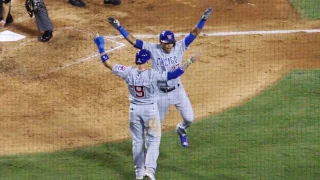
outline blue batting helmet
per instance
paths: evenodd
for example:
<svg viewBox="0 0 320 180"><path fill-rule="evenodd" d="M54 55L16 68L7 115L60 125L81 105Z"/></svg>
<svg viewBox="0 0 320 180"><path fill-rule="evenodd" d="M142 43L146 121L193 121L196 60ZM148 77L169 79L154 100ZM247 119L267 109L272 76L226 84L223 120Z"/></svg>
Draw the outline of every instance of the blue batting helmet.
<svg viewBox="0 0 320 180"><path fill-rule="evenodd" d="M136 54L136 58L135 63L138 64L144 64L149 60L151 59L151 54L148 50L142 49L140 50L138 50Z"/></svg>
<svg viewBox="0 0 320 180"><path fill-rule="evenodd" d="M173 32L169 30L164 30L164 31L160 33L160 37L159 38L160 42L168 44L169 43L175 43L175 37Z"/></svg>

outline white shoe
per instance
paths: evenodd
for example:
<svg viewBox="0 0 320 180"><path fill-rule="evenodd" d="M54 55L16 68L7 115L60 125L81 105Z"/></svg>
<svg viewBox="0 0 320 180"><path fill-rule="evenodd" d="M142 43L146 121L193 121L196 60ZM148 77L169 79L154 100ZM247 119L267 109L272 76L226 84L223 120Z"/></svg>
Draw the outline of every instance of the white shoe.
<svg viewBox="0 0 320 180"><path fill-rule="evenodd" d="M156 180L153 173L152 173L148 171L146 171L144 175L144 180Z"/></svg>

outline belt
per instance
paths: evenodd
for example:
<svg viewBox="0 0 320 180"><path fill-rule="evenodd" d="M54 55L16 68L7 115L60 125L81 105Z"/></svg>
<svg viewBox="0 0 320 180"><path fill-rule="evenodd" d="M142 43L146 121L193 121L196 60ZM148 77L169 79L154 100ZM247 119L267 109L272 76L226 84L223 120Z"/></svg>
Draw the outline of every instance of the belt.
<svg viewBox="0 0 320 180"><path fill-rule="evenodd" d="M137 105L151 105L155 103L145 104L138 104L133 102L129 102L132 104Z"/></svg>
<svg viewBox="0 0 320 180"><path fill-rule="evenodd" d="M174 86L172 87L160 87L160 90L163 92L167 93L172 91L175 90L176 87ZM181 84L177 84L178 88L180 85Z"/></svg>

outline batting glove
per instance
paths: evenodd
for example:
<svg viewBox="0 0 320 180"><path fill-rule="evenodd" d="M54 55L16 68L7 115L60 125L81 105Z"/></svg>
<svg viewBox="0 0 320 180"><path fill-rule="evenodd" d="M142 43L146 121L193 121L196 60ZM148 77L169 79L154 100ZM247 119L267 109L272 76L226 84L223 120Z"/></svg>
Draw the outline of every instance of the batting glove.
<svg viewBox="0 0 320 180"><path fill-rule="evenodd" d="M121 27L121 26L120 22L116 19L112 17L108 17L108 21L115 29L119 30Z"/></svg>
<svg viewBox="0 0 320 180"><path fill-rule="evenodd" d="M3 27L6 23L6 21L2 20L0 22L0 27Z"/></svg>
<svg viewBox="0 0 320 180"><path fill-rule="evenodd" d="M206 10L202 16L202 18L203 20L207 20L213 10L212 6L211 8L209 8Z"/></svg>
<svg viewBox="0 0 320 180"><path fill-rule="evenodd" d="M99 36L95 38L94 41L98 49L100 54L104 52L105 52L104 47L104 38L101 36Z"/></svg>

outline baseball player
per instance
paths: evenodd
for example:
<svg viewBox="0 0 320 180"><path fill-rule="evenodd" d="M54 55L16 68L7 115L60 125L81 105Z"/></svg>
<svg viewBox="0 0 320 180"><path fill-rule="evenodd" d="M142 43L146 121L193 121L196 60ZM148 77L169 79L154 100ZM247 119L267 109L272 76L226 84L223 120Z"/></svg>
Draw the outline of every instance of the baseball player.
<svg viewBox="0 0 320 180"><path fill-rule="evenodd" d="M157 101L159 96L157 84L158 81L168 81L179 77L187 70L190 65L200 58L200 55L193 56L182 66L177 68L173 71L160 71L147 68L151 55L148 50L142 49L137 51L135 61L136 67L125 66L111 62L104 49L104 38L101 36L97 36L94 41L98 48L100 55L100 57L105 66L109 69L116 75L122 78L126 83L130 92L129 97L130 104L129 115L129 120L130 124L129 126L133 143L132 152L133 150L133 160L135 169L136 179L141 179L144 177L151 180L155 180L155 173L157 165L157 159L159 155L159 149L161 137L161 126ZM144 138L146 141L146 152L144 152ZM144 135L144 131L146 131L146 135Z"/></svg>
<svg viewBox="0 0 320 180"><path fill-rule="evenodd" d="M209 7L204 13L198 23L186 37L179 41L175 41L175 37L173 32L169 30L166 30L160 33L159 44L149 43L135 38L125 30L118 20L112 17L108 17L108 22L122 34L126 40L132 44L135 48L142 49L146 49L151 52L152 68L156 70L169 72L173 71L182 64L182 58L185 51L194 40L198 36L202 30L213 9ZM189 145L186 133L187 129L192 123L194 120L194 115L192 107L189 99L187 96L179 77L178 79L171 80L158 82L158 87L160 90L160 98L158 104L160 115L160 119L162 123L170 105L174 105L179 111L182 117L182 122L176 126L176 130L180 138L180 142L184 148L188 148Z"/></svg>
<svg viewBox="0 0 320 180"><path fill-rule="evenodd" d="M13 22L13 18L11 14L10 13L10 0L0 0L0 27L2 27L6 24L12 23Z"/></svg>
<svg viewBox="0 0 320 180"><path fill-rule="evenodd" d="M84 7L86 6L86 2L85 4L82 0L68 0L69 3L74 6L79 7ZM106 5L112 5L116 6L121 4L121 0L105 0L102 2Z"/></svg>
<svg viewBox="0 0 320 180"><path fill-rule="evenodd" d="M41 42L45 42L49 41L52 37L53 28L53 24L48 15L48 13L45 5L43 1L44 0L26 0L26 1L25 5L29 15L32 17L34 13L35 17L37 26L40 32L44 32L43 33L40 39ZM4 4L3 19L0 23L0 27L5 25L6 23L5 21L7 17L11 17L10 12L10 6L11 0L1 0ZM14 20L12 19L11 23Z"/></svg>

